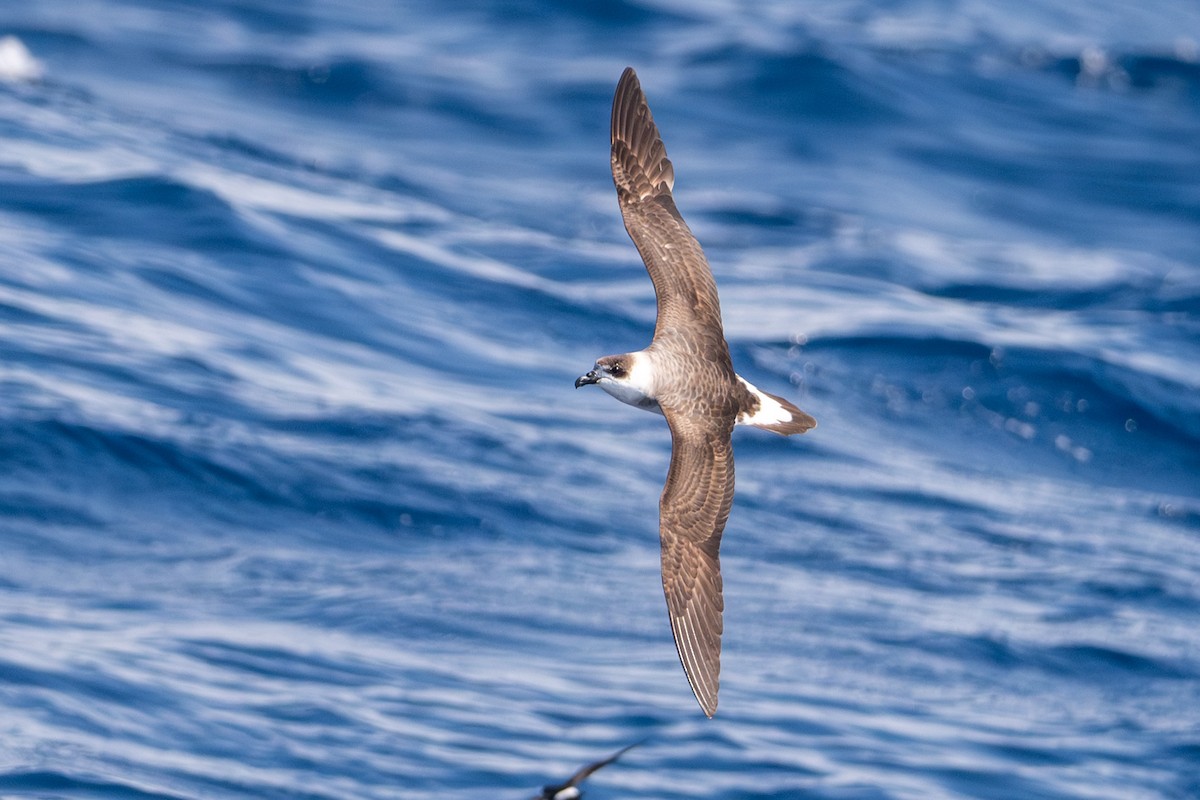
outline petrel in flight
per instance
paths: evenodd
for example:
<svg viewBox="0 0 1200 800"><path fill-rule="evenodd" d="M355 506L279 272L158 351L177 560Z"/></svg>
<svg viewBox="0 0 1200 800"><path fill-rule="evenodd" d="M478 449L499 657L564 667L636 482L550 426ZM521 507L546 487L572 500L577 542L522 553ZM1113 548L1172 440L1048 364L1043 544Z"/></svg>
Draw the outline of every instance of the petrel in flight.
<svg viewBox="0 0 1200 800"><path fill-rule="evenodd" d="M665 415L672 437L672 455L660 506L662 580L675 644L687 678L704 713L711 718L717 708L723 604L718 548L735 493L731 431L736 424L754 425L786 436L813 429L817 421L785 399L763 392L735 373L724 334L715 280L700 246L677 209L672 194L674 171L633 68L626 68L615 91L611 122L611 167L625 227L641 255L654 286L657 300L657 319L652 343L642 351L602 357L574 385L596 384L621 402Z"/></svg>

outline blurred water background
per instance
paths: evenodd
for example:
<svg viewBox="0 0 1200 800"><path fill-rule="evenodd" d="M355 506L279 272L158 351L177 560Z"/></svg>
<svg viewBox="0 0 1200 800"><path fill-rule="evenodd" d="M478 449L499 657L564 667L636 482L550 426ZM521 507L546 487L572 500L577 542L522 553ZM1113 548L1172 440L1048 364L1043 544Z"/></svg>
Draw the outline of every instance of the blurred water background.
<svg viewBox="0 0 1200 800"><path fill-rule="evenodd" d="M490 3L257 0L45 0L0 8L0 797L56 798L520 798L633 740L650 739L589 781L590 798L1197 798L1200 784L1200 7L1184 0L797 2L639 0ZM671 643L658 576L657 505L671 445L663 420L571 384L600 355L643 347L654 325L653 289L621 225L608 169L608 116L613 86L626 64L637 68L676 166L676 199L714 264L735 363L745 377L811 411L821 426L802 438L738 431L738 493L723 548L727 609L721 710L707 721L692 700Z"/></svg>

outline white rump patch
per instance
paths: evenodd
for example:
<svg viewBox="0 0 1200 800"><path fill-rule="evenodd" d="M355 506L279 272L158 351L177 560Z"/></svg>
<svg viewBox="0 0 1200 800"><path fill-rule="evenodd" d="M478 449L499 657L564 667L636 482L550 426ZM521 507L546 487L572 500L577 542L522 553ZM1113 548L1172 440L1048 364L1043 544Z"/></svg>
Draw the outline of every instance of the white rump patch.
<svg viewBox="0 0 1200 800"><path fill-rule="evenodd" d="M768 426L791 422L793 418L792 412L772 397L762 392L739 375L736 378L752 393L756 396L760 404L758 410L752 414L740 413L736 420L736 424L759 426Z"/></svg>

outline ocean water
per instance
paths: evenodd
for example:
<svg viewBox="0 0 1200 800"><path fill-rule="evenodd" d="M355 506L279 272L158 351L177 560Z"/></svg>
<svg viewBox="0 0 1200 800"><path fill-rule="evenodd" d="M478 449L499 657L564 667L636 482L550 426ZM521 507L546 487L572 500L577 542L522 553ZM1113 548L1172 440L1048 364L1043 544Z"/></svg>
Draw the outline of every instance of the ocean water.
<svg viewBox="0 0 1200 800"><path fill-rule="evenodd" d="M983 4L964 0L822 3L645 0L513 3L87 0L4 4L0 12L0 798L522 798L633 741L647 740L587 781L589 799L608 798L1196 798L1200 783L1200 8L1184 1ZM658 576L657 505L671 445L663 420L571 384L599 356L643 347L654 325L653 289L620 221L607 164L611 91L626 64L637 68L676 168L676 199L714 265L735 365L748 379L812 412L821 426L791 440L752 430L735 434L739 489L722 549L727 608L721 708L710 721L696 707L672 647Z"/></svg>

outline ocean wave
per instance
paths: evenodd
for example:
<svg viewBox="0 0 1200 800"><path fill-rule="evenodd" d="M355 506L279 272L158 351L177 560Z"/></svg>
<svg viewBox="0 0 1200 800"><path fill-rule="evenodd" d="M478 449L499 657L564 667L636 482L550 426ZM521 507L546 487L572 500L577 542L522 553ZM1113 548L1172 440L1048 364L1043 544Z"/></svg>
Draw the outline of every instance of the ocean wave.
<svg viewBox="0 0 1200 800"><path fill-rule="evenodd" d="M133 800L180 800L181 795L160 791L147 790L131 783L83 778L61 771L16 771L0 773L0 789L23 794L35 794L41 796L100 796Z"/></svg>
<svg viewBox="0 0 1200 800"><path fill-rule="evenodd" d="M27 4L0 14L45 70L41 78L0 84L0 650L0 711L12 747L0 794L250 798L520 795L649 733L654 738L596 777L624 797L1186 795L1196 742L1186 732L1199 685L1194 628L1200 520L1194 171L1195 57L1179 34L1196 13L1166 0L1133 10L1056 4L988 10L968 4L702 5L541 3L381 8L232 0L198 8L85 0L82 5ZM734 364L743 376L813 412L821 427L791 440L748 429L734 434L739 486L722 547L727 604L721 713L713 724L692 708L662 608L657 511L672 447L665 421L571 385L599 354L643 347L654 332L654 289L624 229L607 169L611 85L627 63L639 70L676 167L676 201L713 263Z"/></svg>

